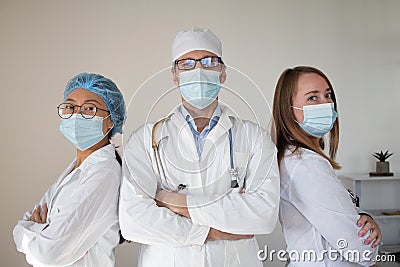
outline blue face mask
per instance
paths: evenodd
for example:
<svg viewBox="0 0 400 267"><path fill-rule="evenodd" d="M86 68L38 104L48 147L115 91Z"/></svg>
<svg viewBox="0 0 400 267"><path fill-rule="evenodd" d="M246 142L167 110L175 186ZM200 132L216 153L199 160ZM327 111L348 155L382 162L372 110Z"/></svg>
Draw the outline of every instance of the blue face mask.
<svg viewBox="0 0 400 267"><path fill-rule="evenodd" d="M294 107L292 108L303 110L304 119L302 123L298 123L303 130L307 133L315 137L320 138L329 132L333 127L335 121L337 117L337 113L334 108L334 103L327 103L325 104L307 105L302 108Z"/></svg>
<svg viewBox="0 0 400 267"><path fill-rule="evenodd" d="M103 120L107 118L108 116L104 118L102 117L95 116L91 119L87 119L83 118L80 114L74 114L68 119L62 119L59 129L68 140L77 148L82 151L87 149L91 147L101 141L108 133L111 129L105 134L103 134Z"/></svg>
<svg viewBox="0 0 400 267"><path fill-rule="evenodd" d="M207 70L200 68L196 69L179 73L179 86L182 97L191 105L199 109L203 109L210 105L217 97L219 93L220 89L220 72L216 71Z"/></svg>

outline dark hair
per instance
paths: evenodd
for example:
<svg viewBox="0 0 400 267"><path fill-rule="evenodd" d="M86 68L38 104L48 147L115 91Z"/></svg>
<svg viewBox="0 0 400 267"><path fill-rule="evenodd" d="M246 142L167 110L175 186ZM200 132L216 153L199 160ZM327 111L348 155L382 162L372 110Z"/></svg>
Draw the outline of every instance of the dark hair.
<svg viewBox="0 0 400 267"><path fill-rule="evenodd" d="M131 241L126 240L122 235L121 230L119 230L119 235L120 237L119 244L123 244L125 242L130 243ZM122 159L120 155L116 149L115 151L115 155L116 159L122 168ZM110 141L112 137L110 132L108 135L108 140ZM117 146L116 148L118 148Z"/></svg>
<svg viewBox="0 0 400 267"><path fill-rule="evenodd" d="M121 230L119 230L119 235L120 237L119 244L123 244L125 242L130 243L131 241L126 240L122 235ZM117 150L115 150L115 155L116 159L122 168L122 159ZM110 142L112 138L111 130L108 134L108 141ZM117 146L116 148L118 148Z"/></svg>
<svg viewBox="0 0 400 267"><path fill-rule="evenodd" d="M119 235L120 237L119 244L123 244L125 242L130 243L131 241L126 240L122 235L121 230L119 230ZM116 159L121 166L122 166L122 161L121 157L117 151L116 149L115 152Z"/></svg>
<svg viewBox="0 0 400 267"><path fill-rule="evenodd" d="M117 151L116 149L115 152L116 159L121 166L122 166L122 159L118 152Z"/></svg>
<svg viewBox="0 0 400 267"><path fill-rule="evenodd" d="M314 151L329 161L331 165L334 169L340 169L339 165L335 160L339 139L339 119L336 119L333 127L330 132L329 143L329 158L323 151L325 146L323 137L319 141L319 145L317 145L312 141L310 137L296 122L292 108L293 102L293 98L296 94L299 77L304 74L314 73L320 76L326 81L330 88L335 110L337 111L337 105L334 90L327 76L321 71L312 67L300 66L292 69L286 69L281 75L277 83L274 96L273 111L276 144L278 151L278 163L280 163L284 156L286 149L290 146L294 146L295 148L294 152L300 147Z"/></svg>

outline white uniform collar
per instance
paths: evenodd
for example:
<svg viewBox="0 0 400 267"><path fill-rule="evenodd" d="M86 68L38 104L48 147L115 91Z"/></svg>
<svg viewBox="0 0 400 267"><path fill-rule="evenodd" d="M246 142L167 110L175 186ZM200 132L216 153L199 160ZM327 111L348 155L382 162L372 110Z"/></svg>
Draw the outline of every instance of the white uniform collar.
<svg viewBox="0 0 400 267"><path fill-rule="evenodd" d="M219 120L217 124L213 129L207 136L207 138L211 143L215 143L218 139L227 133L229 129L233 126L232 120L239 120L237 116L226 106L222 104L219 104L221 111L221 115ZM170 113L171 117L171 123L180 130L178 131L180 136L179 138L183 140L193 140L193 135L188 123L187 122L180 111L180 106L178 106ZM164 126L157 132L158 140L171 134L164 130ZM206 144L203 149L202 155L207 155L210 148L210 146ZM195 153L197 156L197 153L194 149ZM193 147L195 148L194 142Z"/></svg>
<svg viewBox="0 0 400 267"><path fill-rule="evenodd" d="M115 158L115 147L112 143L102 147L98 149L89 155L80 165L77 169L82 169L86 167L86 165L98 164L100 162L107 160L111 158ZM75 158L71 164L73 168L75 165L77 159Z"/></svg>
<svg viewBox="0 0 400 267"><path fill-rule="evenodd" d="M224 126L230 126L226 129L228 129L232 127L232 123L230 121L229 117L233 118L238 119L237 115L229 108L228 107L224 105L219 103L218 107L220 110L220 119L218 124L220 124L221 120L224 121ZM172 110L169 114L170 117L171 115L171 120L174 121L177 126L177 127L181 128L181 126L185 123L187 123L185 119L185 117L181 112L181 105L178 105L177 107ZM213 116L218 114L216 109L214 112Z"/></svg>
<svg viewBox="0 0 400 267"><path fill-rule="evenodd" d="M62 186L69 181L72 176L70 175L84 170L92 165L94 165L111 158L115 158L115 147L112 143L102 147L98 149L92 153L82 162L78 168L74 169L77 160L76 156L74 159L64 171L60 176L59 180L57 182L57 190Z"/></svg>
<svg viewBox="0 0 400 267"><path fill-rule="evenodd" d="M197 126L195 125L194 120L182 103L178 108L180 113L181 113L186 121L191 124L193 128L197 130ZM218 120L221 116L222 111L220 106L218 102L218 104L213 113L209 122L208 126L210 126L211 121L214 120L218 121ZM187 116L189 116L189 120L187 120Z"/></svg>

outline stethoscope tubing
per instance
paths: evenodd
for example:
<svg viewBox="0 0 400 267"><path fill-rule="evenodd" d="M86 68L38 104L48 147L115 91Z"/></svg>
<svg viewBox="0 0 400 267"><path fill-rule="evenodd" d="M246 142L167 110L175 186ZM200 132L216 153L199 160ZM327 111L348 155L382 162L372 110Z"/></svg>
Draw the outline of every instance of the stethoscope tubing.
<svg viewBox="0 0 400 267"><path fill-rule="evenodd" d="M163 178L168 188L163 188L169 191L173 191L175 192L187 188L187 185L180 184L177 188L177 190L173 190L169 183L167 178L165 172L164 166L163 166L160 154L159 149L160 142L169 136L163 138L157 142L156 139L156 131L158 126L162 123L170 119L173 114L169 115L171 116L166 117L155 123L152 129L152 146L156 163L158 173L161 179ZM231 188L238 188L238 172L234 165L233 150L232 131L231 127L228 131L229 144L230 152L230 168L229 173L232 177L231 184ZM161 185L162 187L162 182Z"/></svg>

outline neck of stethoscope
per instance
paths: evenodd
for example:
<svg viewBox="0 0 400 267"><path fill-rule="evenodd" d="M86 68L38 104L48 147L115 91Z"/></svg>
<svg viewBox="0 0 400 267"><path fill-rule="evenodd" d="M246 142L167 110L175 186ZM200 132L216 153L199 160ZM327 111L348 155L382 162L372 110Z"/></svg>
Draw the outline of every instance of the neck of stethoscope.
<svg viewBox="0 0 400 267"><path fill-rule="evenodd" d="M228 131L229 144L230 152L230 168L229 173L231 177L231 188L235 188L239 187L238 180L238 172L237 167L236 169L234 165L233 152L233 147L232 134L232 130L231 127Z"/></svg>
<svg viewBox="0 0 400 267"><path fill-rule="evenodd" d="M231 169L234 169L233 153L232 135L232 131L231 127L228 131L229 144L230 152L230 165Z"/></svg>

